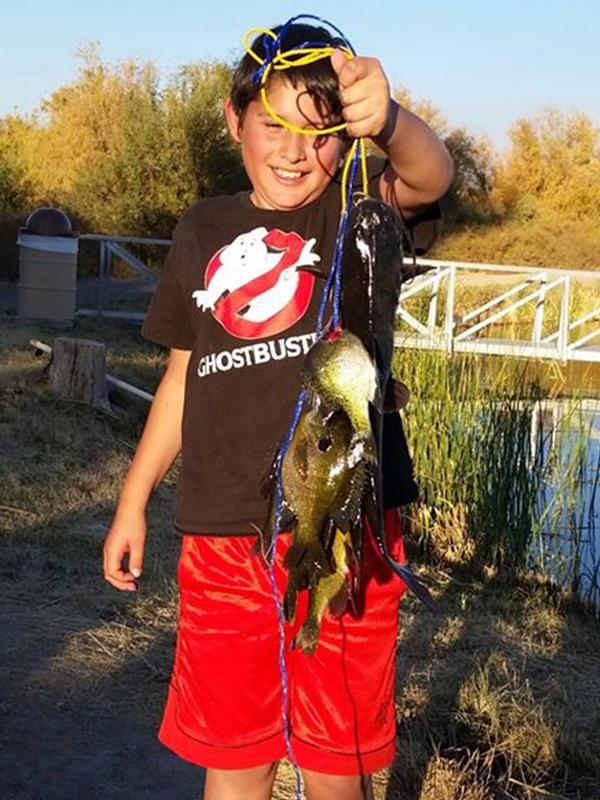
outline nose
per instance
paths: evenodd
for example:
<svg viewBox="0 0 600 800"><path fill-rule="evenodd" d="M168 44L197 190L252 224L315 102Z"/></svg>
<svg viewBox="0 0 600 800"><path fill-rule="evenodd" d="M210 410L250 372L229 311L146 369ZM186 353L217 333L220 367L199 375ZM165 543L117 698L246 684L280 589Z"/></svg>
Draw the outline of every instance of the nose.
<svg viewBox="0 0 600 800"><path fill-rule="evenodd" d="M306 159L306 153L305 149L307 137L299 132L288 129L283 130L281 140L280 155L290 163L297 163Z"/></svg>

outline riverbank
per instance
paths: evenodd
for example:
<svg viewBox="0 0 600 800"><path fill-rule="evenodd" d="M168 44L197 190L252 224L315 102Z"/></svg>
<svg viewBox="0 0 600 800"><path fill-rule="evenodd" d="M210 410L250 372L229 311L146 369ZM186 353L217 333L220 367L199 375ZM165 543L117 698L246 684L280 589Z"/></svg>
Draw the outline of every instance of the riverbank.
<svg viewBox="0 0 600 800"><path fill-rule="evenodd" d="M124 796L198 800L203 771L179 761L155 740L172 664L177 604L175 577L179 540L172 530L171 511L177 464L156 492L148 513L149 536L140 593L118 593L102 580L100 554L118 490L143 423L145 408L133 408L114 417L55 398L40 377L47 357L36 358L28 339L51 342L56 333L41 326L18 326L11 315L0 318L0 468L0 498L3 640L6 646L2 676L2 763L6 796L14 800L73 800L83 795L92 800L115 800ZM433 618L410 596L402 599L397 678L398 757L393 769L375 777L376 800L483 800L520 798L598 800L600 789L600 623L570 599L529 575L507 583L491 572L476 576L440 562L422 568L444 609ZM165 352L140 338L137 327L109 321L80 320L68 335L105 340L109 372L153 392L164 365ZM275 797L293 798L290 768L281 767Z"/></svg>

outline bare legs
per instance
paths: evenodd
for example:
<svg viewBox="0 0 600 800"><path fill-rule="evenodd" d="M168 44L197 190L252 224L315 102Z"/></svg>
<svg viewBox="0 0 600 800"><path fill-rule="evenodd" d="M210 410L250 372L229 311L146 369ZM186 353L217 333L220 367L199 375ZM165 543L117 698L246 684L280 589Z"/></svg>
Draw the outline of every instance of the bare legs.
<svg viewBox="0 0 600 800"><path fill-rule="evenodd" d="M330 775L306 770L302 771L306 800L373 800L371 776L350 776Z"/></svg>
<svg viewBox="0 0 600 800"><path fill-rule="evenodd" d="M278 762L246 769L232 770L207 769L204 796L204 800L269 800L277 770Z"/></svg>
<svg viewBox="0 0 600 800"><path fill-rule="evenodd" d="M253 768L237 770L227 770L207 769L204 800L270 800L278 764L273 763ZM370 777L330 775L303 769L302 775L307 800L373 800L372 787Z"/></svg>

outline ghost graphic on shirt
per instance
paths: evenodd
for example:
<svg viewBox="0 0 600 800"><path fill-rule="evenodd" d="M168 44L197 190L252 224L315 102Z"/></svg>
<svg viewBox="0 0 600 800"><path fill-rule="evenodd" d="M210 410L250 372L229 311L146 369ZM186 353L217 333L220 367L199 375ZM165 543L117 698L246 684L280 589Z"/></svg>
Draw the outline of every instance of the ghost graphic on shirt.
<svg viewBox="0 0 600 800"><path fill-rule="evenodd" d="M315 277L301 268L314 267L320 260L320 256L314 252L315 238L307 240L295 232L285 232L259 227L239 235L230 243L215 253L208 263L204 278L204 289L195 290L192 295L199 309L211 312L215 319L230 333L238 338L253 339L273 335L289 328L303 316L310 303Z"/></svg>

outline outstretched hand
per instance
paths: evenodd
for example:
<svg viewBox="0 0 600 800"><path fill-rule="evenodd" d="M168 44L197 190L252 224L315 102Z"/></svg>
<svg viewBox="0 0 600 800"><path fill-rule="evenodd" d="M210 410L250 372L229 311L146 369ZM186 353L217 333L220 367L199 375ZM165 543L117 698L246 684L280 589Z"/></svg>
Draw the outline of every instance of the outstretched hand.
<svg viewBox="0 0 600 800"><path fill-rule="evenodd" d="M357 56L349 60L341 50L335 49L330 58L332 66L338 78L344 118L348 124L347 129L349 135L353 137L377 137L384 132L389 121L391 108L390 86L380 62L375 58Z"/></svg>

